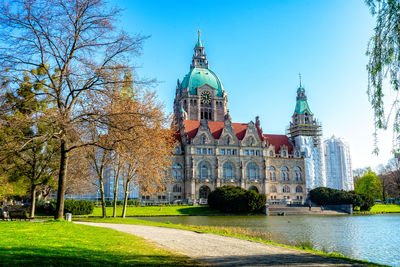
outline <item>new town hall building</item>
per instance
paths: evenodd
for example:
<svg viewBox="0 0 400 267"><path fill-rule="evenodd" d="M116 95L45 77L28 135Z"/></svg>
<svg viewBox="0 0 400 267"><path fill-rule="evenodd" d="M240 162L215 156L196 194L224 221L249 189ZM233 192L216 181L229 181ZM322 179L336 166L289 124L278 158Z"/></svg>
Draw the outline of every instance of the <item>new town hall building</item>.
<svg viewBox="0 0 400 267"><path fill-rule="evenodd" d="M177 82L174 104L174 114L178 129L178 138L180 143L175 152L171 171L172 181L168 186L166 197L171 200L196 200L205 201L210 191L224 185L232 185L265 193L270 203L279 202L303 203L307 196L305 161L306 153L294 143L298 136L305 136L312 141L312 147L320 147L319 140L320 125L314 120L308 105L304 89L300 86L297 92L296 105L291 124L288 130L289 135L274 135L264 133L260 125L260 120L257 116L254 122L242 123L233 122L228 110L228 95L217 75L210 69L205 50L199 35L195 48L189 72L182 81Z"/></svg>

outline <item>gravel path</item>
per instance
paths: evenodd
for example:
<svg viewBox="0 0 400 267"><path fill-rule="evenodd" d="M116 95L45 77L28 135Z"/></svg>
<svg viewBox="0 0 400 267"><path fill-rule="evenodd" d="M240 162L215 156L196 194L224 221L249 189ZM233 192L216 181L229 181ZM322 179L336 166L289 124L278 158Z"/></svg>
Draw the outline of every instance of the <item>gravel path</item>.
<svg viewBox="0 0 400 267"><path fill-rule="evenodd" d="M222 266L361 266L342 261L291 249L240 239L211 234L201 233L177 229L148 226L82 222L75 223L109 228L139 236L152 241L162 247L172 251L181 253L211 265Z"/></svg>

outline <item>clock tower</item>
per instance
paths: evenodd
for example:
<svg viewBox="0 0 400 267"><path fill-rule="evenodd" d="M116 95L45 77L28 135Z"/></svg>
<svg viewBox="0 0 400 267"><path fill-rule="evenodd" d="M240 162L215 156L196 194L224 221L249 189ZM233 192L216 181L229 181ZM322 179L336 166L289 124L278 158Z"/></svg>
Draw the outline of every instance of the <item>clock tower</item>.
<svg viewBox="0 0 400 267"><path fill-rule="evenodd" d="M178 78L174 103L174 111L175 119L178 124L185 120L197 120L220 121L224 121L224 117L228 113L227 106L227 95L219 78L214 72L209 69L209 65L203 44L200 38L200 30L198 33L198 38L195 46L189 73L184 78L181 83Z"/></svg>

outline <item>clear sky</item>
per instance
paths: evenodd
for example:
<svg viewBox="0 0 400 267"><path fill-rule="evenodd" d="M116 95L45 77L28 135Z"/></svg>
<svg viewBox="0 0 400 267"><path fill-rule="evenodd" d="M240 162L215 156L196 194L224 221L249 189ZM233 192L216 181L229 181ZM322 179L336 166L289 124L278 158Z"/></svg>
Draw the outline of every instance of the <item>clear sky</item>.
<svg viewBox="0 0 400 267"><path fill-rule="evenodd" d="M306 90L310 107L316 118L322 123L324 139L333 135L343 138L349 143L354 168L369 166L374 168L381 163L386 163L391 156L392 132L380 134L380 156L372 155L373 145L373 114L368 101L366 64L368 59L365 53L375 22L363 0L247 1L150 1L119 0L117 5L125 10L119 23L126 32L150 35L144 46L141 57L134 61L141 67L138 71L142 77L155 78L160 82L156 88L160 99L165 103L167 113L172 111L173 101L177 78L181 80L189 70L198 28L201 34L211 69L219 76L228 94L228 106L233 122L249 122L259 115L264 133L284 134L294 111L296 92L299 82L298 73L302 73L302 83Z"/></svg>

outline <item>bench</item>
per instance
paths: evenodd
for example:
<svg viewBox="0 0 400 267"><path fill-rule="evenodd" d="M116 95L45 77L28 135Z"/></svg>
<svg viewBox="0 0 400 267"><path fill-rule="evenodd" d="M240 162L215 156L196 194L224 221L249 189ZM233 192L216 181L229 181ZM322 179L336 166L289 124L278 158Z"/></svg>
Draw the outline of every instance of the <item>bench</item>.
<svg viewBox="0 0 400 267"><path fill-rule="evenodd" d="M11 210L8 212L10 220L18 220L16 219L23 220L30 220L31 218L27 216L27 214L26 210L22 209L24 210Z"/></svg>

